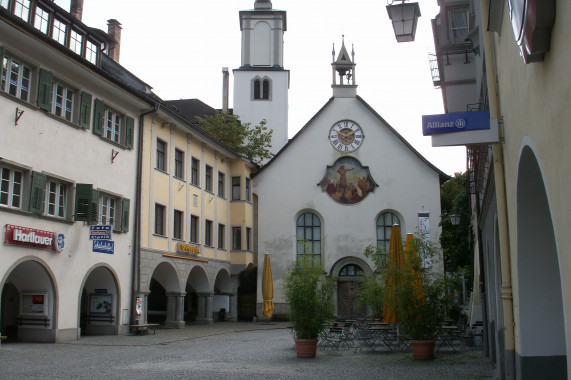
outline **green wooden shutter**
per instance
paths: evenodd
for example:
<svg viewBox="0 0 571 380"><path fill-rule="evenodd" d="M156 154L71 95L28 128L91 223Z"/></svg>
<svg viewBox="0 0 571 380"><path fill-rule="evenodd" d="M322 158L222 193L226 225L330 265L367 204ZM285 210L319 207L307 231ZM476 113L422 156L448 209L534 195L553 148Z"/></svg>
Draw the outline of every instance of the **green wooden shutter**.
<svg viewBox="0 0 571 380"><path fill-rule="evenodd" d="M39 71L39 81L37 103L38 107L45 110L49 112L51 111L51 107L53 86L53 74L47 70L41 69Z"/></svg>
<svg viewBox="0 0 571 380"><path fill-rule="evenodd" d="M93 188L91 184L76 184L75 200L75 204L74 221L88 221L89 209L90 201Z"/></svg>
<svg viewBox="0 0 571 380"><path fill-rule="evenodd" d="M128 116L126 118L126 129L125 140L125 144L127 148L133 148L134 132L134 119Z"/></svg>
<svg viewBox="0 0 571 380"><path fill-rule="evenodd" d="M103 135L104 121L104 117L105 107L103 101L99 100L100 99L95 99L94 106L94 112L93 133L97 135L102 136Z"/></svg>
<svg viewBox="0 0 571 380"><path fill-rule="evenodd" d="M126 232L130 231L129 230L129 220L130 204L130 200L125 198L122 199L121 218L121 231Z"/></svg>
<svg viewBox="0 0 571 380"><path fill-rule="evenodd" d="M0 72L2 71L3 63L4 51L4 47L0 45Z"/></svg>
<svg viewBox="0 0 571 380"><path fill-rule="evenodd" d="M29 203L29 211L36 214L43 214L44 210L44 198L46 183L46 177L44 174L33 171L31 179L31 187Z"/></svg>
<svg viewBox="0 0 571 380"><path fill-rule="evenodd" d="M79 126L85 129L90 129L90 120L92 104L92 95L86 92L81 92L80 107Z"/></svg>
<svg viewBox="0 0 571 380"><path fill-rule="evenodd" d="M99 194L98 190L93 189L91 193L90 204L89 202L88 219L88 224L97 224L98 222L98 211L99 207L98 206Z"/></svg>

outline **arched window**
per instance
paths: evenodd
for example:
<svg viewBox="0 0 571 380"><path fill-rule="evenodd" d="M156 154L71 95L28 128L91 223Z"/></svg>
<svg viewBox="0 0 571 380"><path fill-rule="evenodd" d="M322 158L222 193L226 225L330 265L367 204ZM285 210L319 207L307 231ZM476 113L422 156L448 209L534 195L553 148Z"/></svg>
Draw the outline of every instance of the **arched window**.
<svg viewBox="0 0 571 380"><path fill-rule="evenodd" d="M264 79L263 81L263 85L262 98L267 100L268 98L269 100L270 82L268 79Z"/></svg>
<svg viewBox="0 0 571 380"><path fill-rule="evenodd" d="M261 80L258 79L254 80L254 99L260 99L260 89L261 91L260 81Z"/></svg>
<svg viewBox="0 0 571 380"><path fill-rule="evenodd" d="M298 219L296 225L296 234L297 246L296 251L299 259L300 255L307 255L308 259L313 261L316 264L321 264L321 225L318 216L309 212L301 215Z"/></svg>
<svg viewBox="0 0 571 380"><path fill-rule="evenodd" d="M392 227L395 224L400 224L399 218L394 214L390 212L385 212L380 215L377 219L376 225L377 233L377 247L381 248L386 252L388 252L391 233Z"/></svg>
<svg viewBox="0 0 571 380"><path fill-rule="evenodd" d="M270 79L266 78L262 80L258 78L257 78L252 82L253 90L253 98L256 100L268 100L270 97Z"/></svg>
<svg viewBox="0 0 571 380"><path fill-rule="evenodd" d="M341 269L339 273L339 277L360 277L364 275L364 273L361 267L357 265L353 264L348 264Z"/></svg>

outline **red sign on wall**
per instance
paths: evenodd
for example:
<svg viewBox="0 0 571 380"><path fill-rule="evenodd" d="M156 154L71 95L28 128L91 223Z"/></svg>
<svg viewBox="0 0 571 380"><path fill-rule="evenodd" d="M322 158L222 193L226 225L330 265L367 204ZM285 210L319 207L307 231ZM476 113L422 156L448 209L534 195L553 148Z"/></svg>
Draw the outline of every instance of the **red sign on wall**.
<svg viewBox="0 0 571 380"><path fill-rule="evenodd" d="M38 249L53 250L56 234L53 232L41 230L18 226L9 224L5 224L5 245L13 245L34 248Z"/></svg>

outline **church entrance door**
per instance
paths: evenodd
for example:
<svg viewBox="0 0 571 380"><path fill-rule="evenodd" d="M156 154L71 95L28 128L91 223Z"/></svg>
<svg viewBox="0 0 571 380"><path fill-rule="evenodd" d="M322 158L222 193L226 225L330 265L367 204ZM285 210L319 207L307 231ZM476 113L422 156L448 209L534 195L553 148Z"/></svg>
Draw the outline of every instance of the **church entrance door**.
<svg viewBox="0 0 571 380"><path fill-rule="evenodd" d="M338 317L342 319L352 319L366 316L366 305L359 307L357 304L356 299L358 295L360 285L359 282L359 277L363 277L363 272L359 266L353 264L349 264L342 268L339 274L338 286L337 290L338 298Z"/></svg>

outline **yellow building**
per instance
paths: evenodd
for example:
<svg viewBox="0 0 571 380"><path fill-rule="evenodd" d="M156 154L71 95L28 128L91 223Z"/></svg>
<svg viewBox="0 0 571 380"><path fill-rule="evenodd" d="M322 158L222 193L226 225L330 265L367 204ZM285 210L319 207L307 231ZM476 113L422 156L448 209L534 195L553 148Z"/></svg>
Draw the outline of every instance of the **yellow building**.
<svg viewBox="0 0 571 380"><path fill-rule="evenodd" d="M142 116L142 125L139 167L140 216L136 222L140 245L140 262L135 265L138 287L135 291L140 312L139 323L150 322L164 323L166 327L183 327L185 322L208 323L221 319L237 319L237 290L239 273L253 262L253 238L254 218L250 174L255 165L216 140L196 126L196 117L215 113L214 109L195 99L157 103L154 110Z"/></svg>

